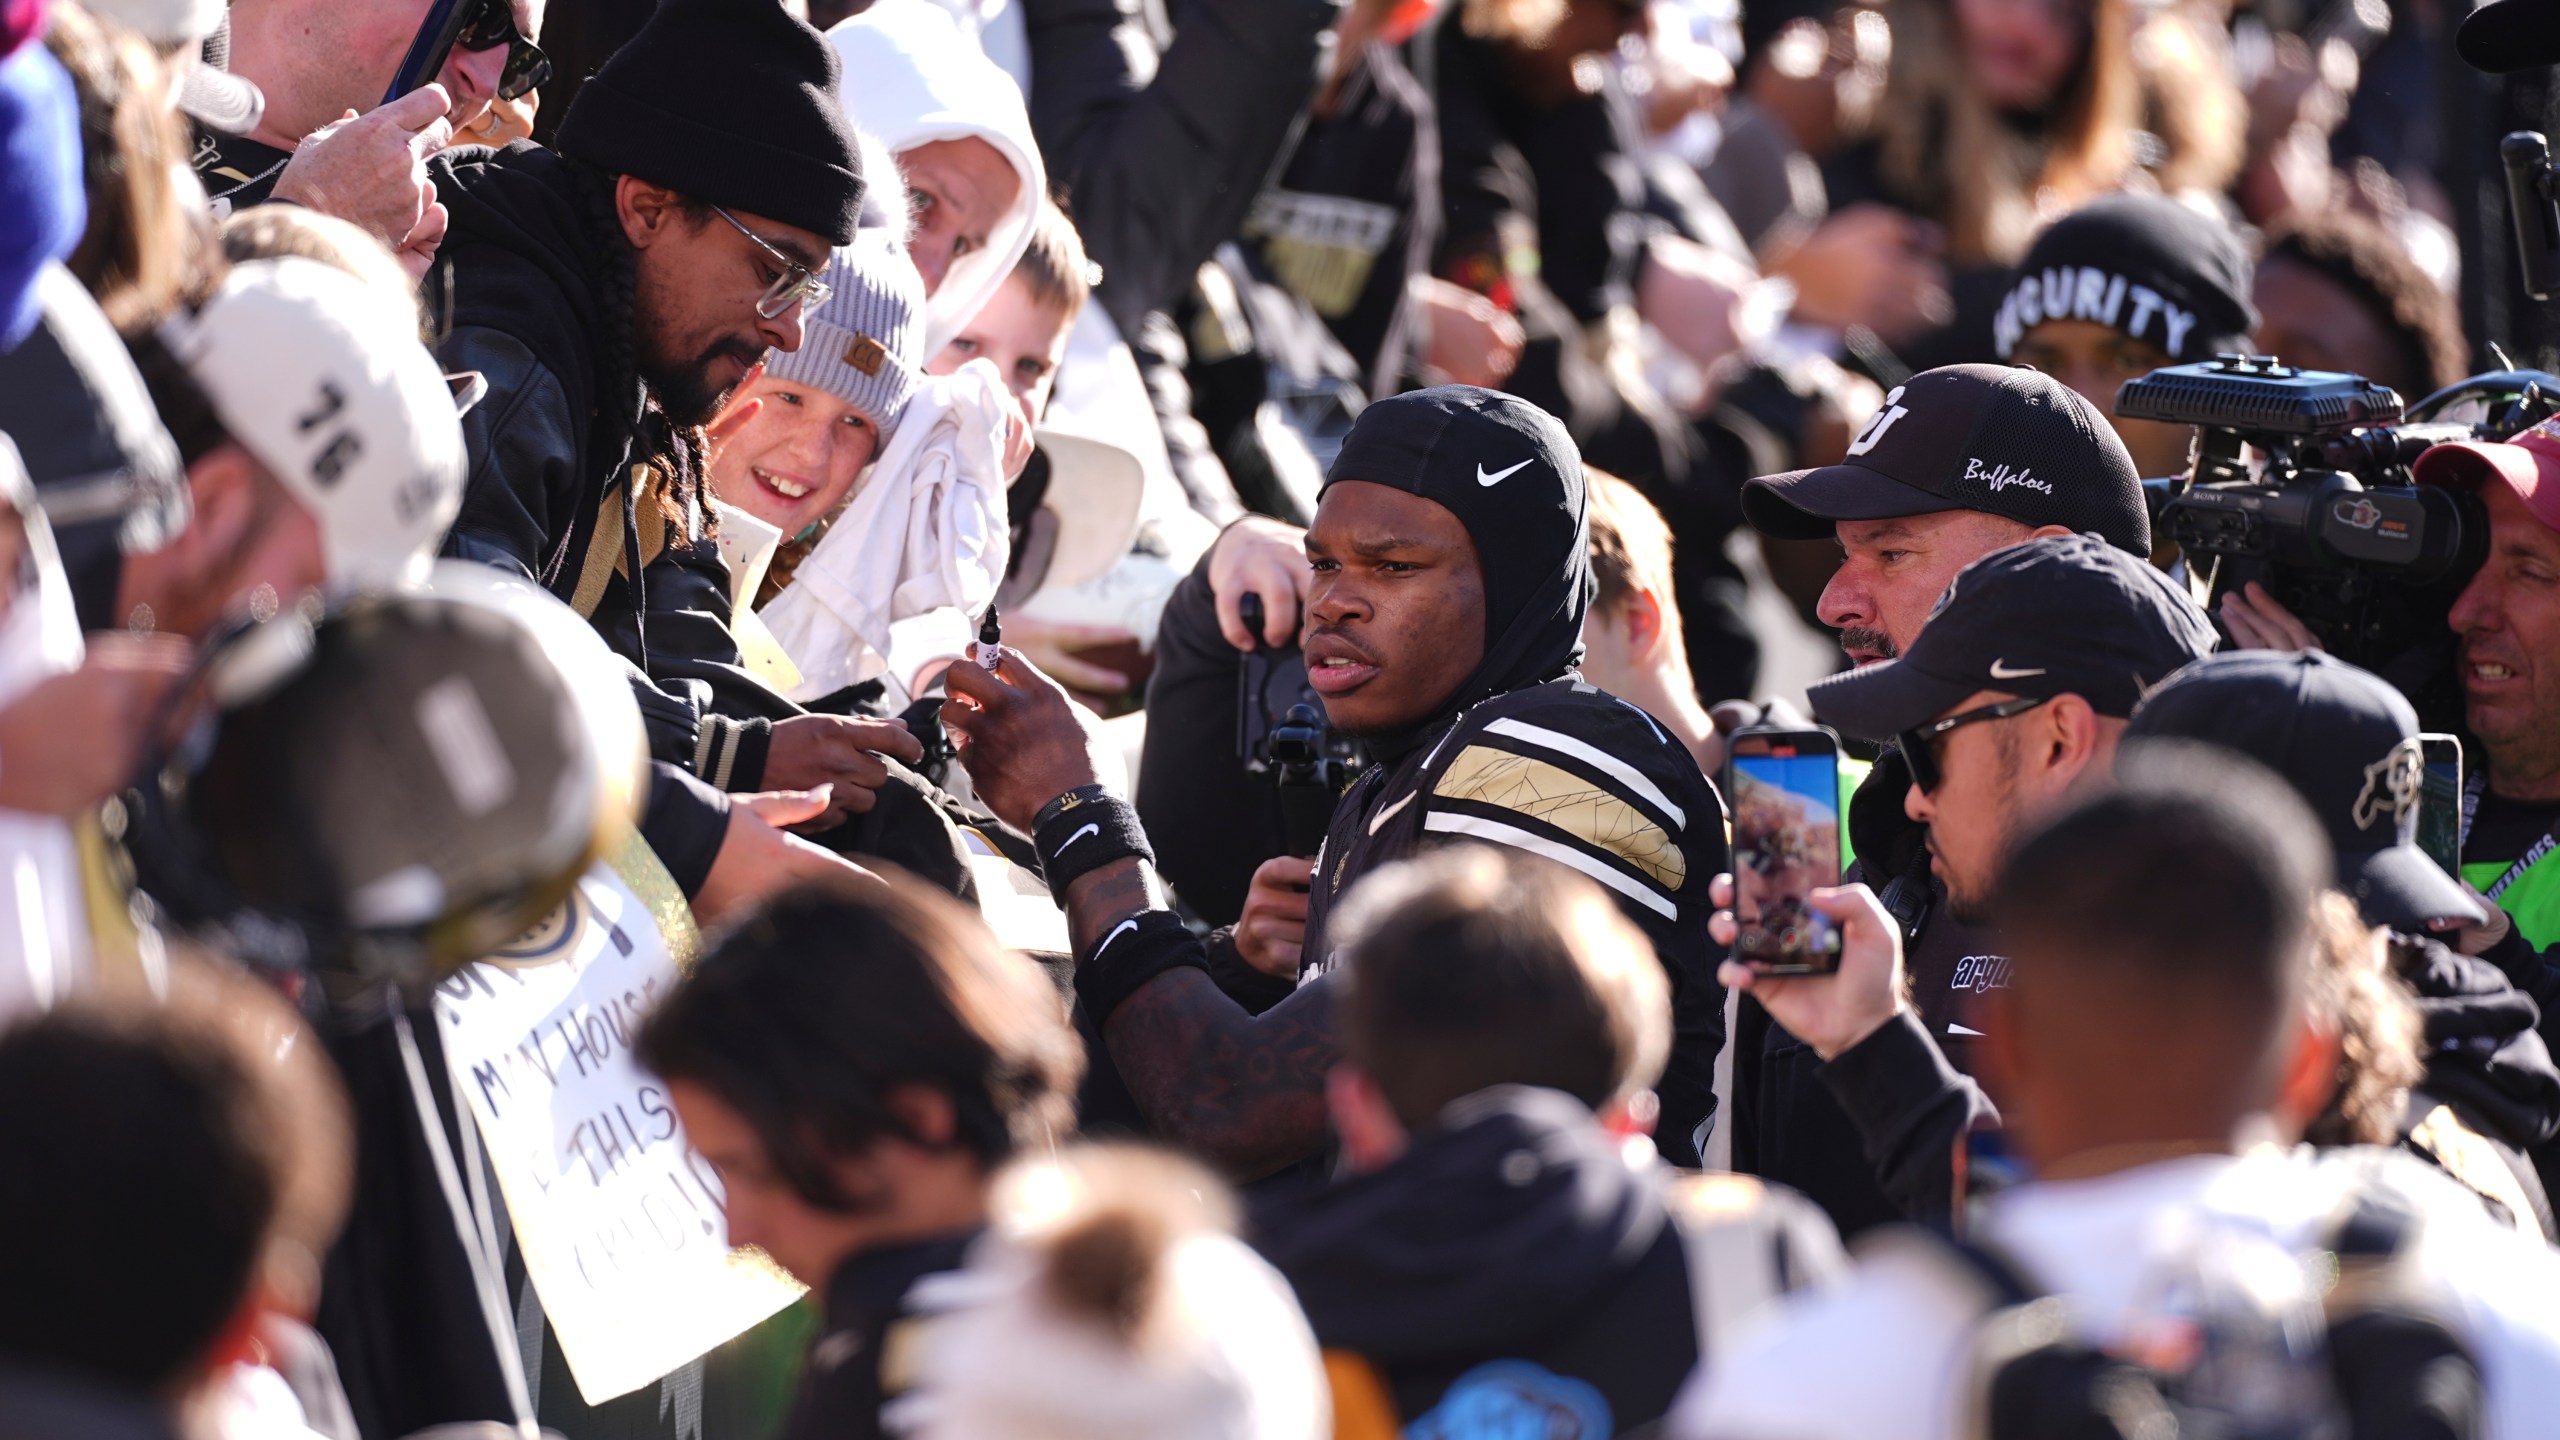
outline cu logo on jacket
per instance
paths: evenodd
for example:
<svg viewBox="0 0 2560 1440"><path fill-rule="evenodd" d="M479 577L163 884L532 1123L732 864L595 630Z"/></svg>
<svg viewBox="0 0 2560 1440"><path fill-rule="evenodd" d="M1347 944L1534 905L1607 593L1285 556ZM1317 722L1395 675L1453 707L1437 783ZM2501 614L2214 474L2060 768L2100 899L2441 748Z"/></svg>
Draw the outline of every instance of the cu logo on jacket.
<svg viewBox="0 0 2560 1440"><path fill-rule="evenodd" d="M1909 413L1908 409L1898 403L1903 396L1905 387L1897 386L1885 396L1885 408L1880 411L1861 434L1847 447L1846 456L1863 455L1872 449L1897 422Z"/></svg>

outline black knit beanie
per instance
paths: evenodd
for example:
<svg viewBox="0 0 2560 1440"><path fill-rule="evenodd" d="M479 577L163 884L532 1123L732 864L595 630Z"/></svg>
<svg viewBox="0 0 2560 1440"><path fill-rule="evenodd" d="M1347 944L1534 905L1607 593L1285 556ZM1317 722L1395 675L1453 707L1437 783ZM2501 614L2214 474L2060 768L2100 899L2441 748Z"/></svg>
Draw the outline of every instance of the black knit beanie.
<svg viewBox="0 0 2560 1440"><path fill-rule="evenodd" d="M582 86L557 131L555 146L564 155L612 173L631 175L699 200L758 214L816 233L837 246L852 241L865 187L852 129L838 101L838 57L821 35L772 0L664 0L650 20Z"/></svg>
<svg viewBox="0 0 2560 1440"><path fill-rule="evenodd" d="M2251 305L2252 266L2234 228L2179 202L2157 195L2117 195L2099 199L2057 220L2033 243L2002 299L1993 324L1997 355L2005 362L2027 332L2047 319L2088 319L2156 347L2178 364L2209 359L2219 353L2243 350L2259 319Z"/></svg>

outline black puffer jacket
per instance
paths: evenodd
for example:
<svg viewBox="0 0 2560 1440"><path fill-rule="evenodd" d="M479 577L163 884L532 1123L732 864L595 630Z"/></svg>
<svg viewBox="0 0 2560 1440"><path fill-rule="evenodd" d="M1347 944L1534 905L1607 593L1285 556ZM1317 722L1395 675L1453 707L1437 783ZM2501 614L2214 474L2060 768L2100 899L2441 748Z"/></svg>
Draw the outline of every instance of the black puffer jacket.
<svg viewBox="0 0 2560 1440"><path fill-rule="evenodd" d="M1837 1246L1817 1212L1797 1198L1728 1175L1678 1181L1662 1166L1632 1165L1579 1101L1553 1090L1505 1085L1461 1098L1403 1154L1378 1170L1266 1205L1257 1217L1260 1249L1292 1283L1321 1346L1366 1365L1390 1396L1397 1430L1407 1434L1531 1434L1585 1440L1637 1431L1662 1415L1727 1316L1740 1314L1824 1274L1836 1262ZM1692 1255L1744 1259L1708 1274ZM1733 1225L1728 1246L1690 1228ZM1714 1189L1693 1206L1682 1184ZM1346 1409L1336 1419L1351 1434L1356 1416Z"/></svg>
<svg viewBox="0 0 2560 1440"><path fill-rule="evenodd" d="M445 544L445 554L516 569L580 608L629 663L655 756L735 792L760 789L772 722L800 710L746 671L729 626L728 572L699 524L681 536L626 483L641 448L629 434L655 435L653 410L637 433L603 410L614 403L638 412L641 396L599 397L597 338L610 317L600 278L605 268L583 215L574 164L527 141L503 149L461 148L437 156L430 169L452 224L428 283L429 309L448 325L438 351L448 369L480 371L491 391L463 422L472 463L462 511Z"/></svg>

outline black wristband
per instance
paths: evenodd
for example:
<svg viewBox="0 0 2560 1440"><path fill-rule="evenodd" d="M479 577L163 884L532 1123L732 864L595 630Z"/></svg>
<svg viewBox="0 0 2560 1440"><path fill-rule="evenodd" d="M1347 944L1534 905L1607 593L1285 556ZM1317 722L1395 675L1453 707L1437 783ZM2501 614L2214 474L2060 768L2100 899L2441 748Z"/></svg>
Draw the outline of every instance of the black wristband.
<svg viewBox="0 0 2560 1440"><path fill-rule="evenodd" d="M1134 855L1150 862L1154 859L1135 808L1099 785L1078 787L1052 803L1035 823L1033 843L1053 900L1064 909L1068 887L1078 878L1105 865Z"/></svg>
<svg viewBox="0 0 2560 1440"><path fill-rule="evenodd" d="M1060 814L1111 794L1109 788L1098 782L1077 786L1059 794L1036 812L1031 828L1035 834Z"/></svg>
<svg viewBox="0 0 2560 1440"><path fill-rule="evenodd" d="M1081 957L1073 979L1079 1002L1096 1025L1106 1021L1122 1002L1156 977L1178 968L1206 969L1206 955L1201 943L1171 910L1148 910L1136 914L1107 932L1091 956Z"/></svg>

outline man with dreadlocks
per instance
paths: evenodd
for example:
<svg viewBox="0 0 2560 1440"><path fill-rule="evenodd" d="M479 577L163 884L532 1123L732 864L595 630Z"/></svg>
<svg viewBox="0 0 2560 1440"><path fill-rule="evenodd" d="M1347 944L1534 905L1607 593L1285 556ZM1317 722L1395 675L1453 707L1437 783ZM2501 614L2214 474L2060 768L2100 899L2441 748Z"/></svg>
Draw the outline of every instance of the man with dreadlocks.
<svg viewBox="0 0 2560 1440"><path fill-rule="evenodd" d="M746 672L730 627L729 579L710 528L701 427L769 347L790 352L802 343L804 310L823 297L831 248L851 241L866 189L853 133L836 100L836 57L820 35L777 5L671 0L580 91L558 131L556 152L521 141L502 149L447 152L433 166L452 224L428 287L448 368L481 371L492 389L467 426L473 470L447 553L519 569L585 614L631 664L655 755L732 792L834 785L830 813L870 812L891 772L882 757L920 759L919 743L897 724L805 713Z"/></svg>

